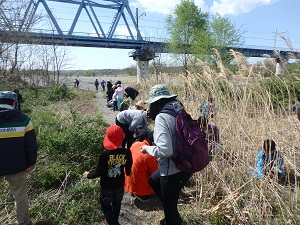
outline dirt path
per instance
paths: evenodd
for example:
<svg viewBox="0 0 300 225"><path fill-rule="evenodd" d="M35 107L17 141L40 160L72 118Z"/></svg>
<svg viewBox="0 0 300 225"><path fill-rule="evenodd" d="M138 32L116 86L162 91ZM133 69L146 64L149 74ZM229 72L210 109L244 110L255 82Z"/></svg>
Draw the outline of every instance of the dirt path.
<svg viewBox="0 0 300 225"><path fill-rule="evenodd" d="M149 202L142 202L135 198L129 193L125 192L122 203L121 211L119 219L120 225L141 225L150 224L154 225L159 224L159 222L163 217L163 213L161 204L157 196L153 195ZM100 88L97 94L97 100L99 104L99 111L103 116L104 119L110 124L115 124L115 118L118 113L117 111L113 111L106 106L106 101L105 92L101 91ZM97 77L77 77L80 81L79 88L87 90L95 90L94 82ZM123 86L128 86L126 85L135 82L135 77L117 77L113 78L109 77L100 77L96 79L100 82L103 78L106 82L108 79L112 79L113 84L118 80L122 81ZM68 86L73 88L73 83L76 77L69 77L64 79Z"/></svg>

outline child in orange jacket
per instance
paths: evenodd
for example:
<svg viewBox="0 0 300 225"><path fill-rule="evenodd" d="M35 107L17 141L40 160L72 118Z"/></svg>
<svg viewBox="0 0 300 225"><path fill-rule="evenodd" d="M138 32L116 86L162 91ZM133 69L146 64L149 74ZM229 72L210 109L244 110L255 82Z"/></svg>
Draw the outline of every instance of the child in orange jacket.
<svg viewBox="0 0 300 225"><path fill-rule="evenodd" d="M144 154L140 152L140 148L144 145L149 145L147 146L153 145L153 132L148 133L146 132L139 135L138 141L133 143L130 149L132 154L133 162L132 169L132 173L130 177L125 177L124 189L128 192L132 193L135 197L141 201L145 202L150 200L149 195L155 194L153 190L148 184L148 180L151 174L158 169L158 164L155 157L148 154Z"/></svg>

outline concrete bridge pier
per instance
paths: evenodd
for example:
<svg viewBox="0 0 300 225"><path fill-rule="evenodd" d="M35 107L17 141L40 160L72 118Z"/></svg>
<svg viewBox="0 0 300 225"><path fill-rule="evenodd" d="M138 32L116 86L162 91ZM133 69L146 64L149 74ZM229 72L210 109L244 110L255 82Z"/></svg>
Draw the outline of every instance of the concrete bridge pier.
<svg viewBox="0 0 300 225"><path fill-rule="evenodd" d="M150 78L149 63L149 61L155 58L156 57L154 52L146 49L136 49L136 50L129 52L129 57L132 57L137 63L137 83L139 83L144 80L146 80Z"/></svg>
<svg viewBox="0 0 300 225"><path fill-rule="evenodd" d="M143 81L144 80L145 80L149 79L150 75L149 66L149 61L137 61L137 83L139 83Z"/></svg>

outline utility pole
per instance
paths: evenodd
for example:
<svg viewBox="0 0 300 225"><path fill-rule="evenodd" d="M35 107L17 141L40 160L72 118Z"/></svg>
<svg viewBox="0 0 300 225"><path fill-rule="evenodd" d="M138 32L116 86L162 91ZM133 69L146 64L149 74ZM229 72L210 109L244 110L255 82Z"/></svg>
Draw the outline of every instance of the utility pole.
<svg viewBox="0 0 300 225"><path fill-rule="evenodd" d="M276 43L277 33L277 29L275 29L274 40L274 52L276 49Z"/></svg>
<svg viewBox="0 0 300 225"><path fill-rule="evenodd" d="M141 15L138 15L138 8L136 8L136 17L137 31L137 40L139 40L140 39L139 34L139 18L143 16L144 14L146 17L146 13L142 13Z"/></svg>

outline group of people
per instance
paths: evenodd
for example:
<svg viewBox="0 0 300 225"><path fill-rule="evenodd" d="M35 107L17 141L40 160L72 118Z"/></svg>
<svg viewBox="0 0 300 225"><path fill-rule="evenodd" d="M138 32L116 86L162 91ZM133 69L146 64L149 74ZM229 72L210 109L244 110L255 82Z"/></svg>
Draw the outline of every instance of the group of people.
<svg viewBox="0 0 300 225"><path fill-rule="evenodd" d="M285 179L285 173L283 169L284 160L280 150L276 149L276 144L274 140L270 139L266 139L263 143L263 148L259 151L257 156L256 167L249 172L249 178L256 176L260 179L265 175L266 176L272 177L276 176L281 181ZM216 154L222 151L222 145L220 145L220 141L219 130L217 126L209 120L216 116L218 110L214 103L214 99L210 96L207 101L202 106L201 111L203 115L198 118L198 122L202 130L206 133L210 159ZM294 104L292 110L296 112L299 120L300 116L300 97L298 97L298 101Z"/></svg>
<svg viewBox="0 0 300 225"><path fill-rule="evenodd" d="M89 179L101 177L100 183L101 187L100 198L101 209L104 215L106 224L117 225L121 207L121 203L125 190L131 193L138 199L142 201L149 201L149 196L155 193L163 205L164 217L159 223L163 225L181 225L182 221L177 207L180 191L188 181L192 174L178 169L171 158L176 152L176 117L162 112L164 110L172 110L178 113L184 108L177 98L177 94L171 94L166 86L160 84L152 87L149 91L149 99L144 103L148 105L148 111L142 104L134 109L128 109L118 113L115 124L108 127L103 142L105 150L99 156L97 169L83 172L83 177ZM0 176L4 176L9 183L11 191L16 201L18 224L26 225L31 224L29 216L28 196L26 190L26 173L36 164L38 147L35 134L31 120L15 108L17 101L17 93L8 91L0 91L0 146L6 146L0 159ZM284 176L283 165L284 161L281 152L277 149L274 141L268 139L263 142L263 149L259 151L255 173L260 180L264 176ZM216 115L217 110L213 102L213 98L209 98L202 108L203 115L198 118L200 128L206 133L208 145L212 146L209 150L214 154L216 144L220 144L219 129L209 119ZM154 121L153 132L149 129L148 124Z"/></svg>
<svg viewBox="0 0 300 225"><path fill-rule="evenodd" d="M149 195L155 193L159 198L163 207L165 217L159 223L176 225L182 224L182 220L178 211L177 206L180 191L191 176L191 174L177 169L174 163L170 158L176 150L175 117L164 113L159 113L166 108L179 112L183 107L181 103L176 99L177 94L171 94L166 86L162 85L156 85L149 90L149 98L146 102L149 106L149 110L129 109L118 113L116 120L116 124L112 125L107 129L103 144L106 151L100 154L98 166L95 170L84 172L83 177L90 178L101 177L101 187L100 200L101 208L107 224L113 225L119 224L118 220L124 188L136 196L139 200L144 201L149 200ZM149 130L147 124L155 120L153 133ZM130 141L135 134L137 140L133 143Z"/></svg>
<svg viewBox="0 0 300 225"><path fill-rule="evenodd" d="M117 149L127 149L129 154L118 158L126 159L126 163L123 167L131 167L131 173L125 169L126 176L123 172L115 173L110 173L110 171L122 170L122 166L117 159L113 165L110 160L116 156L106 157L107 163L99 160L106 154L114 155L115 149L109 149L104 146L109 152L101 153L99 158L98 171L85 172L83 176L87 178L99 177L101 167L105 166L105 176L112 184L116 176L124 176L124 183L114 187L115 189L106 190L105 185L101 188L100 201L102 210L107 224L119 224L118 219L120 211L122 198L118 198L117 195L108 197L107 193L119 193L124 194L124 189L132 194L138 199L142 201L149 201L149 195L155 193L161 201L163 208L165 217L159 223L176 225L182 224L182 220L178 211L177 205L180 191L188 181L192 174L178 169L171 158L176 152L176 119L174 116L164 113L163 110L172 110L178 113L183 109L183 105L177 99L177 94L171 94L165 85L156 85L149 90L149 98L145 103L149 106L147 111L142 108L136 109L131 109L125 110L117 114L116 123L108 128L104 140L114 142L114 146L119 146ZM216 125L208 120L215 115L217 111L214 106L213 99L210 99L202 108L203 115L198 120L201 130L206 133L207 139L207 144L212 146L209 151L214 151L216 145L220 143L219 131ZM154 120L154 127L153 132L146 126ZM119 130L112 135L111 129ZM110 199L109 203L104 201ZM115 136L122 137L117 139Z"/></svg>
<svg viewBox="0 0 300 225"><path fill-rule="evenodd" d="M107 93L106 91L107 97L107 107L109 107L114 111L122 111L128 109L131 105L132 102L134 102L139 93L138 91L133 88L128 86L124 88L121 81L119 80L114 84L113 85L111 80L108 80L107 83Z"/></svg>
<svg viewBox="0 0 300 225"><path fill-rule="evenodd" d="M100 83L101 86L103 91L105 91L105 89L106 83L103 79ZM97 78L94 83L96 90L97 92L99 87L99 82Z"/></svg>

